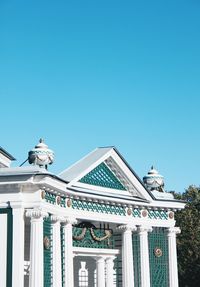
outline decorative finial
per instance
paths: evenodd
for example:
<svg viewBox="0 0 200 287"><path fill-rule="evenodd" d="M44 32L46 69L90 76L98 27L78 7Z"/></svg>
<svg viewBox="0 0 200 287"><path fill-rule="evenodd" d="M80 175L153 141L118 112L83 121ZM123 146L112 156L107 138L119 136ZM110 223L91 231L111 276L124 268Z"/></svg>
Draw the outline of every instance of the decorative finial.
<svg viewBox="0 0 200 287"><path fill-rule="evenodd" d="M41 137L39 141L39 142L35 147L35 148L30 151L29 150L28 156L28 160L30 164L38 165L40 166L44 166L47 168L48 165L53 163L54 157L54 152L51 150L47 148L49 147L45 144L43 139Z"/></svg>
<svg viewBox="0 0 200 287"><path fill-rule="evenodd" d="M150 170L147 175L143 177L143 181L147 189L151 191L156 190L160 192L164 192L164 177L158 173L158 172L154 167L153 165L152 165Z"/></svg>

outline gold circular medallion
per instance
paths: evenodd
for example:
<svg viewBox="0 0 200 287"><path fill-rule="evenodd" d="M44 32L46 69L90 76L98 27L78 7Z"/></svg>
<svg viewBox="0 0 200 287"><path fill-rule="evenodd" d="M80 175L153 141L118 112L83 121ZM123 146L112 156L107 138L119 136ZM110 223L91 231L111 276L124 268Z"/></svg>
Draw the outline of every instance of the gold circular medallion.
<svg viewBox="0 0 200 287"><path fill-rule="evenodd" d="M41 198L44 199L45 199L45 196L46 194L44 190L42 190L41 193Z"/></svg>
<svg viewBox="0 0 200 287"><path fill-rule="evenodd" d="M59 196L57 196L56 201L59 206L61 202L61 197Z"/></svg>
<svg viewBox="0 0 200 287"><path fill-rule="evenodd" d="M147 210L143 210L142 212L142 216L145 217L148 215L148 211Z"/></svg>
<svg viewBox="0 0 200 287"><path fill-rule="evenodd" d="M130 215L128 216L132 215L132 210L133 209L129 208L127 210L127 215Z"/></svg>
<svg viewBox="0 0 200 287"><path fill-rule="evenodd" d="M71 207L71 203L72 204L70 199L68 199L67 202L67 207Z"/></svg>
<svg viewBox="0 0 200 287"><path fill-rule="evenodd" d="M44 247L45 249L49 249L50 247L50 240L46 235L43 240Z"/></svg>
<svg viewBox="0 0 200 287"><path fill-rule="evenodd" d="M161 248L157 247L154 249L154 255L157 257L161 257L162 256L162 252Z"/></svg>

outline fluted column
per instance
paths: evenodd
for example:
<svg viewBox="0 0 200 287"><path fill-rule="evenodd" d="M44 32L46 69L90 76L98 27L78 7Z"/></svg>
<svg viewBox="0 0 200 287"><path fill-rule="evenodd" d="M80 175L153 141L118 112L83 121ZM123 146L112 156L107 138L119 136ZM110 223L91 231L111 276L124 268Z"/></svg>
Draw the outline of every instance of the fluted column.
<svg viewBox="0 0 200 287"><path fill-rule="evenodd" d="M105 259L102 257L98 257L96 262L97 266L97 287L105 287Z"/></svg>
<svg viewBox="0 0 200 287"><path fill-rule="evenodd" d="M132 237L132 231L134 231L137 229L136 226L127 224L129 225L122 225L118 227L119 230L123 230L122 239L122 263L123 283L123 287L134 287L134 275L133 256Z"/></svg>
<svg viewBox="0 0 200 287"><path fill-rule="evenodd" d="M138 228L138 232L140 240L140 253L141 271L141 287L150 287L150 272L149 259L149 255L148 236L148 232L152 232L152 228L151 227L141 226Z"/></svg>
<svg viewBox="0 0 200 287"><path fill-rule="evenodd" d="M24 208L21 206L12 205L13 225L13 253L12 251L13 256L12 275L12 286L15 287L24 287L24 226Z"/></svg>
<svg viewBox="0 0 200 287"><path fill-rule="evenodd" d="M77 221L73 218L66 218L64 224L64 229L65 247L65 287L74 287L74 273L73 254L73 250L72 225L76 223Z"/></svg>
<svg viewBox="0 0 200 287"><path fill-rule="evenodd" d="M43 287L43 218L48 216L48 213L42 211L42 210L37 209L33 209L31 210L27 210L26 215L26 216L31 218L31 225L30 246L30 268L29 283L29 287L39 287L37 286Z"/></svg>
<svg viewBox="0 0 200 287"><path fill-rule="evenodd" d="M114 262L113 262L115 258L116 257L112 256L107 258L106 259L106 287L114 287L114 271L113 266L114 268Z"/></svg>
<svg viewBox="0 0 200 287"><path fill-rule="evenodd" d="M169 261L169 287L178 287L178 275L177 258L176 239L176 234L179 234L181 231L179 227L170 227L172 228L168 228L168 234L167 232L168 239L168 243Z"/></svg>
<svg viewBox="0 0 200 287"><path fill-rule="evenodd" d="M53 251L52 249L53 257L53 287L61 287L62 285L62 278L61 259L61 238L60 223L62 219L61 217L54 215L51 216L52 227Z"/></svg>

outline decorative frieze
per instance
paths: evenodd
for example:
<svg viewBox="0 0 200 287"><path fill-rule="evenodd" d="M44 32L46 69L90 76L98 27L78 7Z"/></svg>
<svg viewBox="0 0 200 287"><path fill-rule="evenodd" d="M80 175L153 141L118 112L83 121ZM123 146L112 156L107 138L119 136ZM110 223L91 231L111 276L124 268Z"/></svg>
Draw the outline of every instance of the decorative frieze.
<svg viewBox="0 0 200 287"><path fill-rule="evenodd" d="M72 208L74 209L88 211L99 213L110 214L124 216L126 215L126 208L122 206L106 204L104 203L95 202L78 200L73 199L72 202Z"/></svg>
<svg viewBox="0 0 200 287"><path fill-rule="evenodd" d="M131 216L135 218L146 218L156 220L163 220L174 219L174 212L172 211L163 210L157 209L158 210L151 209L147 209L136 207L123 205L104 202L99 202L96 200L91 200L72 198L68 198L64 196L54 194L43 190L41 193L41 197L47 202L54 205L65 208L71 208L77 210L87 211L90 212L106 214L110 215L127 216Z"/></svg>
<svg viewBox="0 0 200 287"><path fill-rule="evenodd" d="M167 220L168 218L168 212L165 210L149 210L148 213L148 217L151 219L156 219Z"/></svg>

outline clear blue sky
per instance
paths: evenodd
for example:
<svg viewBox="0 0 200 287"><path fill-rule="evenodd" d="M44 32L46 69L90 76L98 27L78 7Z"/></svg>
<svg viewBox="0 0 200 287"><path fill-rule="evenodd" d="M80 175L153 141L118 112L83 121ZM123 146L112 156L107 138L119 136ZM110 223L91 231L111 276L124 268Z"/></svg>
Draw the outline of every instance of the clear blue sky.
<svg viewBox="0 0 200 287"><path fill-rule="evenodd" d="M115 0L72 0L54 1L0 0L0 77L1 145L18 159L14 165L20 165L27 157L27 153L38 141L39 137L44 137L49 147L55 151L56 159L51 171L57 173L98 146L115 145L141 178L146 173L152 164L164 175L167 189L182 192L190 184L200 185L200 31L200 2L196 0L121 1Z"/></svg>

